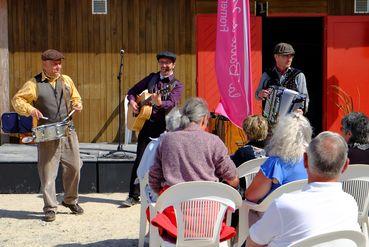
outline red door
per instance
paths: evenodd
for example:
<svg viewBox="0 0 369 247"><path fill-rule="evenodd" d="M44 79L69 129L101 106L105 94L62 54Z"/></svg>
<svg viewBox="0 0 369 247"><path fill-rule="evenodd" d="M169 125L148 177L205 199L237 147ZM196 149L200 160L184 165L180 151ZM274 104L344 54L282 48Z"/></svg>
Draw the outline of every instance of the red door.
<svg viewBox="0 0 369 247"><path fill-rule="evenodd" d="M203 14L197 15L196 24L197 31L196 33L197 39L196 43L197 47L197 96L204 98L208 102L210 111L214 111L220 100L220 97L217 84L215 69L215 59L216 37L216 14ZM251 36L251 69L252 75L253 91L258 85L262 70L262 28L261 17L251 16L250 30ZM253 113L261 113L261 102L254 100L253 107Z"/></svg>
<svg viewBox="0 0 369 247"><path fill-rule="evenodd" d="M327 60L326 82L323 96L324 108L324 128L328 130L339 131L341 118L352 108L355 111L361 111L369 116L369 16L328 16L326 20L327 34Z"/></svg>

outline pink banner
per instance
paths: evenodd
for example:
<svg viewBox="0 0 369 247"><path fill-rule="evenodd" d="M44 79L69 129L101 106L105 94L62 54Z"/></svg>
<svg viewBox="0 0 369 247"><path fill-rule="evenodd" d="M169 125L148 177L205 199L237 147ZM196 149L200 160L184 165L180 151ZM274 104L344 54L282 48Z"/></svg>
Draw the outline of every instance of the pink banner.
<svg viewBox="0 0 369 247"><path fill-rule="evenodd" d="M221 105L217 107L216 112L226 116L235 124L240 127L245 117L252 114L252 99L250 53L250 37L249 24L250 20L249 9L249 0L218 0L217 25L216 52L216 73L218 82L218 86L221 97Z"/></svg>

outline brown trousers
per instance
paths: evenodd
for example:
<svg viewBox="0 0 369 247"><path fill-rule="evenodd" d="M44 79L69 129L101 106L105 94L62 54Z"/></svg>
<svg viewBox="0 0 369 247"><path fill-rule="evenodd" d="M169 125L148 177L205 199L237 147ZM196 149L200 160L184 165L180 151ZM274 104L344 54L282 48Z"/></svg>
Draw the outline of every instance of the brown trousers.
<svg viewBox="0 0 369 247"><path fill-rule="evenodd" d="M79 152L79 144L76 132L72 129L68 137L64 137L58 140L44 142L38 143L38 170L41 183L41 190L43 195L44 205L43 211L56 211L58 203L56 197L55 180L56 180L59 164L61 162L63 169L63 174L64 202L68 204L75 204L78 200L78 189L80 177L80 171L82 164Z"/></svg>

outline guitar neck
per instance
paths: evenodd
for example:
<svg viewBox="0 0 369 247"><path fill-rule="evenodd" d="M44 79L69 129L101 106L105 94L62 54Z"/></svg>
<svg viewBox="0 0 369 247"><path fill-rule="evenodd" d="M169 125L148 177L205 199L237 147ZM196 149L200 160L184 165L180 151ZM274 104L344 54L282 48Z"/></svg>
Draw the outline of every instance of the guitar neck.
<svg viewBox="0 0 369 247"><path fill-rule="evenodd" d="M142 101L141 100L141 105L146 105L151 102L152 98L152 96L151 94L148 98Z"/></svg>
<svg viewBox="0 0 369 247"><path fill-rule="evenodd" d="M141 105L146 105L151 102L152 98L152 93L148 98L142 101L141 100ZM159 91L156 93L161 94L164 92L164 93L168 91L168 87L165 87L165 88L158 90Z"/></svg>

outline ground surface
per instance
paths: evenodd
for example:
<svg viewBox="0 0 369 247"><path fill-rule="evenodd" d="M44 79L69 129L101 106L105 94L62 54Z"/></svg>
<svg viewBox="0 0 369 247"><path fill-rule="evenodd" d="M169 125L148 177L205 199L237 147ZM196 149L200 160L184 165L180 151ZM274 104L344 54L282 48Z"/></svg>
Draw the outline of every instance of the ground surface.
<svg viewBox="0 0 369 247"><path fill-rule="evenodd" d="M86 194L80 196L80 204L86 212L83 215L77 216L70 213L69 209L62 206L58 207L58 213L54 222L47 223L42 220L43 214L42 210L43 202L41 195L37 194L0 194L0 246L20 246L24 247L33 246L56 246L60 247L73 246L137 246L138 240L140 206L136 205L130 208L119 208L122 201L128 195L124 193L112 193L110 194ZM58 200L62 200L61 196Z"/></svg>

